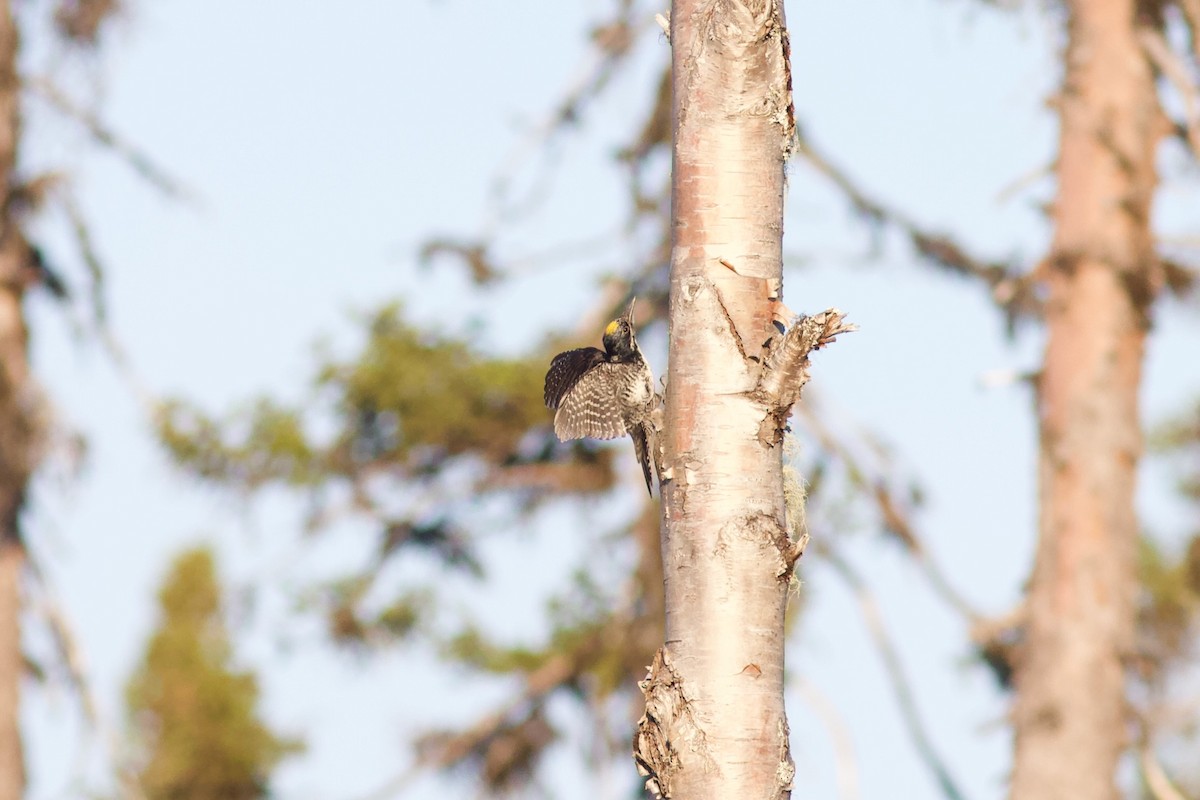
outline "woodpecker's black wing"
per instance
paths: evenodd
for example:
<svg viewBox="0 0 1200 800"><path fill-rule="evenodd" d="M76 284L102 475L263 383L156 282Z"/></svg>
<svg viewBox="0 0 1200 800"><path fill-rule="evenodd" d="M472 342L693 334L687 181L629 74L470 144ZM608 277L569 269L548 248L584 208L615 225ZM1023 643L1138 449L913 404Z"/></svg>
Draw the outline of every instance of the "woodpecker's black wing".
<svg viewBox="0 0 1200 800"><path fill-rule="evenodd" d="M624 435L626 430L622 415L621 396L629 378L630 365L609 362L603 352L595 348L582 348L562 353L555 357L547 374L544 397L548 407L556 409L555 422L555 433L561 441L589 437L599 439L613 439Z"/></svg>
<svg viewBox="0 0 1200 800"><path fill-rule="evenodd" d="M545 378L544 399L546 406L557 411L565 396L589 370L606 360L605 352L591 346L563 352L554 357Z"/></svg>

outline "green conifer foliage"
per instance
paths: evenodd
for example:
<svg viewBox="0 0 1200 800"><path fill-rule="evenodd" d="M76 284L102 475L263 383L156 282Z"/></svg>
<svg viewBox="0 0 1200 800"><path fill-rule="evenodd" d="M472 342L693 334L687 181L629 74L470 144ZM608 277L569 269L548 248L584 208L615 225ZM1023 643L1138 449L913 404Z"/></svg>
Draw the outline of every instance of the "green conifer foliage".
<svg viewBox="0 0 1200 800"><path fill-rule="evenodd" d="M256 709L259 691L255 675L234 669L229 635L222 617L222 600L212 552L202 546L185 552L176 559L159 593L161 623L149 641L141 663L127 689L127 701L138 752L137 772L146 800L248 800L267 796L269 773L284 756L303 747L298 741L279 737L258 718Z"/></svg>

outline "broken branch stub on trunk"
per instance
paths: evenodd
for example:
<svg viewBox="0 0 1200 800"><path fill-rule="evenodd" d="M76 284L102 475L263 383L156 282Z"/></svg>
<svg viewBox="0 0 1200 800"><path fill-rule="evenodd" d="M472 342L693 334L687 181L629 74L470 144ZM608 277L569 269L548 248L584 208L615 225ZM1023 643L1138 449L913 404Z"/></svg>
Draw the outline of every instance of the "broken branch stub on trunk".
<svg viewBox="0 0 1200 800"><path fill-rule="evenodd" d="M768 447L782 442L788 415L800 397L803 387L809 380L810 353L832 342L840 334L857 330L857 326L845 321L845 314L835 307L812 316L803 316L782 332L782 336L764 343L765 356L756 391L759 400L768 409L758 436Z"/></svg>

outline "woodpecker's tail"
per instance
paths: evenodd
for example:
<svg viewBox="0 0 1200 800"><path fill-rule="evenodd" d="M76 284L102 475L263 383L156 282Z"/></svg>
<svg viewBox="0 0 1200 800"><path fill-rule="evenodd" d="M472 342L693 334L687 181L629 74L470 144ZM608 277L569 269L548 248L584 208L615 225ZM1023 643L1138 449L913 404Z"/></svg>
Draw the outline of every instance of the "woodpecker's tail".
<svg viewBox="0 0 1200 800"><path fill-rule="evenodd" d="M652 486L653 454L655 452L654 431L650 425L645 423L636 426L630 433L634 443L636 455L642 468L648 492L653 497Z"/></svg>

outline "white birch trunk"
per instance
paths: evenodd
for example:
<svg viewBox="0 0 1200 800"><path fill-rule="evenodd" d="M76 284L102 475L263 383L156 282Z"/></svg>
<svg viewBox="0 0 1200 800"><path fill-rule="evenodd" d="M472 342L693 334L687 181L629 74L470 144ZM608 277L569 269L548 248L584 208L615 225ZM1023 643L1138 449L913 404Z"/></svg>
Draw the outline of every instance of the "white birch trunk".
<svg viewBox="0 0 1200 800"><path fill-rule="evenodd" d="M781 303L784 165L794 137L787 38L781 1L676 0L671 15L674 102L673 235L670 294L670 348L662 443L663 551L666 603L666 642L643 685L648 705L635 740L635 756L651 791L673 798L781 798L789 795L794 772L784 705L784 616L793 564L801 549L789 534L782 479L782 434L786 418L806 377L807 353L842 330L840 313L828 312L802 322L782 337L776 321L791 322Z"/></svg>

